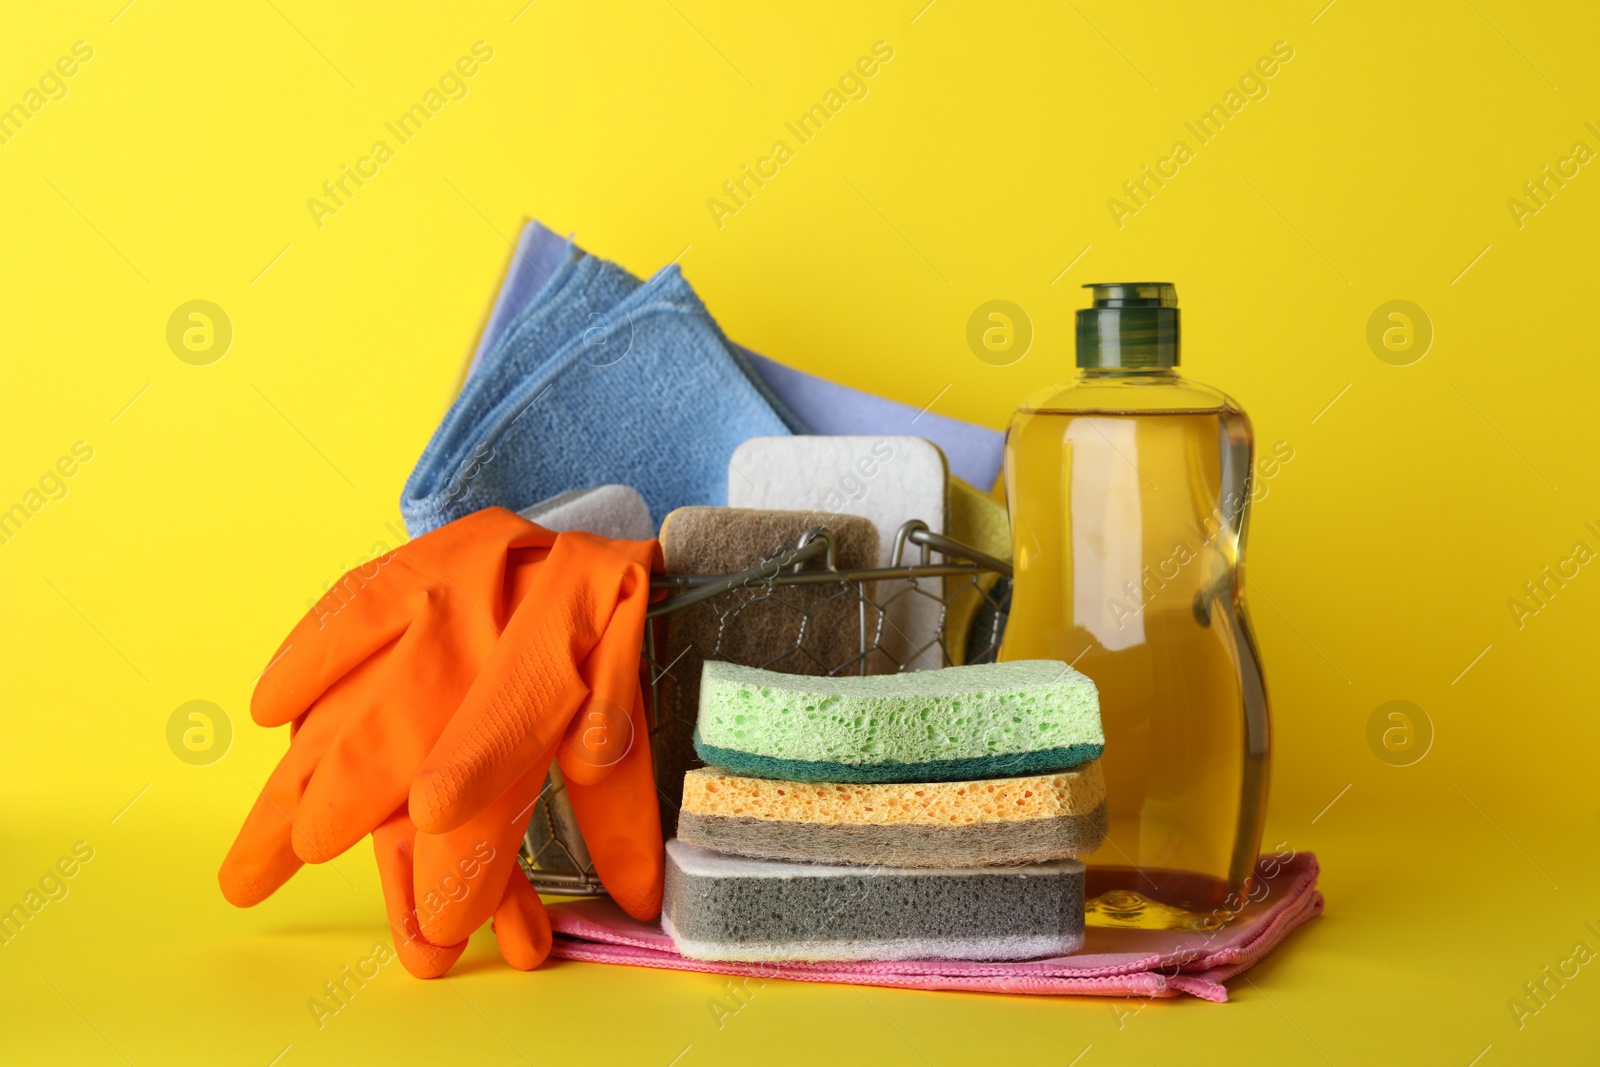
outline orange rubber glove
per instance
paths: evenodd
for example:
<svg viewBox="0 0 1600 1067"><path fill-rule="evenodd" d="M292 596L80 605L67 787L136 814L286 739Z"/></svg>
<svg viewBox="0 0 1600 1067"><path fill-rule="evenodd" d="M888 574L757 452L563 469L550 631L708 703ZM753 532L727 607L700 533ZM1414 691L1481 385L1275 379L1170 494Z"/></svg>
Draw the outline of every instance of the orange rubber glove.
<svg viewBox="0 0 1600 1067"><path fill-rule="evenodd" d="M534 586L519 605L494 652L418 774L412 789L410 812L417 825L414 875L420 932L431 943L444 945L466 937L493 913L498 935L504 922L506 886L517 887L514 854L553 757L559 759L574 812L602 882L621 907L643 921L659 914L663 872L662 838L655 810L655 788L638 671L651 567L661 564L656 542L612 542L589 534L567 533L558 538ZM517 913L536 930L549 930L542 908L532 895ZM470 874L461 865L461 856L492 855ZM540 961L548 950L548 935L534 953ZM552 605L570 605L578 610L552 610Z"/></svg>
<svg viewBox="0 0 1600 1067"><path fill-rule="evenodd" d="M438 529L352 571L327 593L290 633L259 680L251 704L252 719L263 727L293 723L291 748L264 786L219 874L223 893L234 905L250 906L269 896L305 862L325 862L367 836L405 802L412 778L476 676L557 535L504 510L489 508Z"/></svg>
<svg viewBox="0 0 1600 1067"><path fill-rule="evenodd" d="M406 818L412 897L398 911L409 944L400 957L417 976L432 977L446 972L472 932L492 915L501 953L513 966L531 970L549 954L550 929L542 904L517 869L516 855L529 814L545 783L551 758L559 758L574 811L602 883L628 913L646 922L659 914L663 876L663 853L639 674L639 660L651 565L660 565L656 542L612 542L585 533L562 534L414 785L410 818L418 811L417 792L431 793L423 778L459 783L461 800L452 798L448 823L435 819L436 834L419 830ZM572 658L587 648L589 653L576 668Z"/></svg>
<svg viewBox="0 0 1600 1067"><path fill-rule="evenodd" d="M545 776L551 753L512 753L496 770L515 781L444 834L418 833L404 806L411 779L466 695L480 720L483 706L526 695L546 698L534 716L561 739L574 712L589 707L561 751L582 826L598 844L597 867L633 912L647 918L659 908L661 844L636 670L650 566L660 561L654 542L612 542L582 534L552 534L501 509L489 509L447 525L352 573L340 586L355 596L318 605L293 631L257 687L251 713L263 726L294 722L290 751L273 774L223 865L219 880L229 901L246 907L268 896L303 863L328 860L371 832L399 957L412 973L430 977L448 971L472 930L492 914L502 953L515 967L535 967L549 950L549 926L537 897L523 877L511 878L522 830ZM506 683L533 670L561 679L555 689L531 693ZM592 788L609 774L618 778L619 790ZM619 741L628 733L639 742L625 749Z"/></svg>

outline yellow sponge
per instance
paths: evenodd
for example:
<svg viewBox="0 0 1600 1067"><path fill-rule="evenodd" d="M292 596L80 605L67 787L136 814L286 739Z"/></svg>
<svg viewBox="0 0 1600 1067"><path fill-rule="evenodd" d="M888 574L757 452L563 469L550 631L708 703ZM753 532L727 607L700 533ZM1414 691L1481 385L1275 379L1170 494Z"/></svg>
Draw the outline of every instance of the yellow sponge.
<svg viewBox="0 0 1600 1067"><path fill-rule="evenodd" d="M954 539L996 558L1009 561L1012 553L1008 513L1004 505L952 475L949 480L949 515L946 532ZM951 596L947 610L944 631L946 653L950 665L959 666L968 663L969 641L974 624L982 613L982 626L992 629L995 621L993 611L982 611L988 603L985 594L993 590L999 575L985 572L975 583ZM986 631L978 636L978 654L995 642L995 636ZM955 579L946 579L947 583L954 584Z"/></svg>
<svg viewBox="0 0 1600 1067"><path fill-rule="evenodd" d="M1098 762L1089 762L1069 772L983 781L882 784L807 783L736 776L712 767L689 771L685 783L677 835L687 843L738 855L829 863L946 868L1039 862L1088 854L1099 845L1106 831L1105 786Z"/></svg>

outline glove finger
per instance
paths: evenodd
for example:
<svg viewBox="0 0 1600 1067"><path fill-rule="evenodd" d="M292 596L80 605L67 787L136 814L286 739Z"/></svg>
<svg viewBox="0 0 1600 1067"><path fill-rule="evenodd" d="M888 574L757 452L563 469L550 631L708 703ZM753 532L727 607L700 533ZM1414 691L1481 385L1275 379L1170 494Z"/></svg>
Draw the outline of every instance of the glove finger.
<svg viewBox="0 0 1600 1067"><path fill-rule="evenodd" d="M509 879L504 896L494 914L492 925L502 957L514 968L525 971L537 968L548 956L552 941L552 933L548 915L536 892L519 869Z"/></svg>
<svg viewBox="0 0 1600 1067"><path fill-rule="evenodd" d="M385 901L386 913L398 956L407 971L419 978L432 978L445 975L466 948L467 939L444 945L430 943L420 933L413 891L413 853L415 828L402 807L373 832L373 843Z"/></svg>
<svg viewBox="0 0 1600 1067"><path fill-rule="evenodd" d="M515 860L532 810L543 788L552 754L547 752L513 787L461 827L443 834L417 833L414 883L421 932L430 942L445 943L467 937L489 919L504 896L509 878L523 878Z"/></svg>
<svg viewBox="0 0 1600 1067"><path fill-rule="evenodd" d="M341 677L402 635L416 606L411 594L417 577L395 551L347 572L291 630L258 680L251 699L251 717L259 726L279 726L299 716Z"/></svg>
<svg viewBox="0 0 1600 1067"><path fill-rule="evenodd" d="M632 715L636 743L602 783L585 785L568 779L567 793L594 865L608 892L628 914L642 921L652 921L660 912L664 869L663 840L650 749L648 744L642 695L636 689Z"/></svg>
<svg viewBox="0 0 1600 1067"><path fill-rule="evenodd" d="M329 691L294 729L289 748L268 779L245 820L219 871L219 883L225 898L237 906L250 907L269 896L303 865L296 846L300 835L297 819L303 792L351 708L350 693L359 690L372 666L364 665L349 676L346 682Z"/></svg>
<svg viewBox="0 0 1600 1067"><path fill-rule="evenodd" d="M562 533L458 712L423 765L411 789L410 810L420 829L439 834L461 825L508 790L530 764L553 747L588 694L577 667L586 659L609 625L617 603L623 596L648 595L649 559L660 554L656 542L615 542L582 533Z"/></svg>
<svg viewBox="0 0 1600 1067"><path fill-rule="evenodd" d="M413 776L449 720L499 635L492 622L448 594L436 591L429 596L430 604L387 655L380 686L368 686L324 756L301 799L296 853L308 863L320 862L352 847L397 808L405 804Z"/></svg>
<svg viewBox="0 0 1600 1067"><path fill-rule="evenodd" d="M532 762L551 751L587 694L576 666L587 656L609 616L609 604L601 618L589 594L589 570L567 550L568 534L556 543L457 712L422 765L410 789L410 811L420 830L441 834L463 825L510 788Z"/></svg>
<svg viewBox="0 0 1600 1067"><path fill-rule="evenodd" d="M264 726L281 725L300 714L341 676L404 632L425 601L420 600L426 590L449 579L472 584L479 603L489 604L492 592L503 586L507 554L519 547L549 547L555 535L502 508L490 508L454 521L346 573L294 627L257 683L251 706L253 720Z"/></svg>
<svg viewBox="0 0 1600 1067"><path fill-rule="evenodd" d="M636 731L632 713L640 688L641 645L648 599L648 582L626 582L606 630L579 669L590 696L574 717L556 752L567 781L582 784L595 784L605 779L634 746L649 743L647 734Z"/></svg>

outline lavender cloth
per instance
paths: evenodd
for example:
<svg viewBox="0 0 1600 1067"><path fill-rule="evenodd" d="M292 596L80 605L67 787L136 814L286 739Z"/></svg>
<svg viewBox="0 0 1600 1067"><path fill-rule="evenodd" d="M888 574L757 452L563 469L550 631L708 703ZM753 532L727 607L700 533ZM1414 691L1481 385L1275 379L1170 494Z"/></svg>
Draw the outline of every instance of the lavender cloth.
<svg viewBox="0 0 1600 1067"><path fill-rule="evenodd" d="M556 958L657 968L808 981L921 989L1030 994L1174 997L1187 994L1215 1002L1227 1001L1226 981L1263 959L1296 929L1322 913L1324 900L1315 887L1321 869L1312 854L1262 857L1256 874L1266 896L1239 909L1220 929L1206 932L1160 931L1088 927L1083 951L1070 956L1019 962L923 961L848 963L740 963L691 960L680 955L658 925L634 921L608 899L561 901L548 907L555 937L550 954Z"/></svg>
<svg viewBox="0 0 1600 1067"><path fill-rule="evenodd" d="M770 389L814 434L834 436L918 436L936 443L945 454L951 473L985 492L996 483L1002 469L1004 433L930 412L826 380L786 366L746 350L745 357Z"/></svg>
<svg viewBox="0 0 1600 1067"><path fill-rule="evenodd" d="M762 384L787 410L810 432L825 435L913 435L931 440L944 451L952 473L985 492L999 479L1002 463L1004 434L992 429L929 412L813 376L734 345ZM470 376L523 307L530 303L563 262L572 243L534 220L524 226L509 270L469 369Z"/></svg>
<svg viewBox="0 0 1600 1067"><path fill-rule="evenodd" d="M537 222L530 222L525 225L515 249L512 262L495 302L469 367L468 374L474 372L520 311L526 307L551 279L567 258L570 242L561 238Z"/></svg>

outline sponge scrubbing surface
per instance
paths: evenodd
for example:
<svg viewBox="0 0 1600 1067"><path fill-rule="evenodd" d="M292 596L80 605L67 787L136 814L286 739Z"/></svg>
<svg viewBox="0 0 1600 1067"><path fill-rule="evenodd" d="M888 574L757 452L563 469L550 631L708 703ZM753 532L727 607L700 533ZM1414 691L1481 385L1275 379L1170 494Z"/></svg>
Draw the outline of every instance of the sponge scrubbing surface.
<svg viewBox="0 0 1600 1067"><path fill-rule="evenodd" d="M685 957L708 960L876 960L943 959L1012 960L1071 954L1083 945L1084 866L1070 859L1015 868L938 871L883 867L840 867L730 857L675 840L667 843L662 927Z"/></svg>
<svg viewBox="0 0 1600 1067"><path fill-rule="evenodd" d="M840 597L837 584L798 584L739 599L737 608L714 600L673 611L663 618L657 646L658 662L672 666L658 675L655 725L652 731L655 769L663 801L663 825L669 827L677 816L677 802L685 770L697 763L693 743L703 662L709 658L756 664L794 674L820 675L847 668L860 656L858 605L854 597ZM675 509L661 524L660 542L668 575L722 575L752 567L824 521L817 513L699 506ZM834 535L836 565L841 569L868 569L878 565L880 533L870 520L852 515L829 515L825 522ZM865 596L874 598L876 583L863 582Z"/></svg>
<svg viewBox="0 0 1600 1067"><path fill-rule="evenodd" d="M677 834L682 841L732 854L809 862L945 868L1031 863L1090 854L1102 841L1107 829L1106 795L1099 763L1094 761L1076 770L1053 775L971 782L893 784L804 783L733 776L712 767L690 771L685 780Z"/></svg>
<svg viewBox="0 0 1600 1067"><path fill-rule="evenodd" d="M702 760L739 774L813 782L928 782L1052 773L1098 758L1103 746L1097 691L1090 680L1058 660L1033 660L864 677L798 677L720 662L705 663L695 744Z"/></svg>

